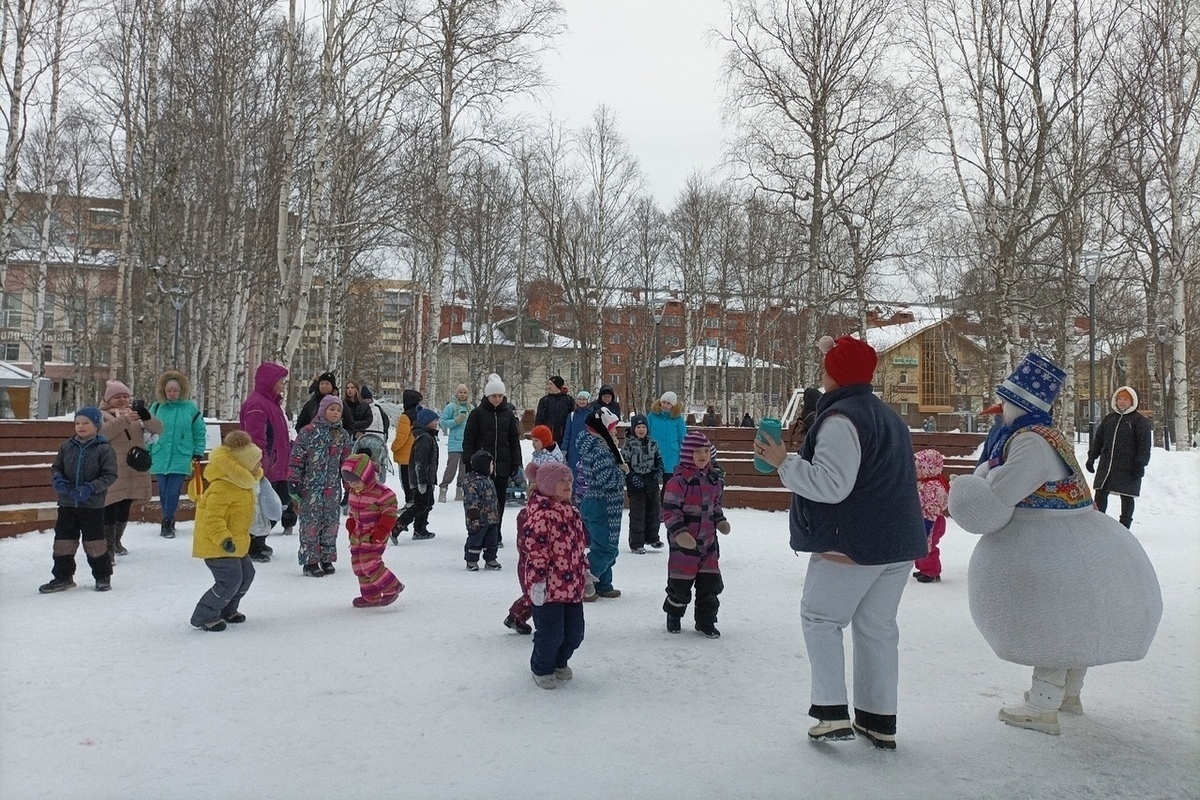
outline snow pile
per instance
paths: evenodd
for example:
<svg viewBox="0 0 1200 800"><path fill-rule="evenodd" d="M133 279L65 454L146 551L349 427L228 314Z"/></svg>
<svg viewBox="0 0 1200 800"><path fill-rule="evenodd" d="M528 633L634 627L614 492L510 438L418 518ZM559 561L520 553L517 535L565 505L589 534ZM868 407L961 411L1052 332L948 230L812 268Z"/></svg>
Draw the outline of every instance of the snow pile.
<svg viewBox="0 0 1200 800"><path fill-rule="evenodd" d="M898 752L877 752L863 741L817 746L806 741L809 675L797 613L806 561L788 550L787 514L731 510L732 535L723 538L722 639L709 641L690 629L671 637L664 630L665 552L635 557L624 546L614 573L623 598L587 605L587 638L572 663L576 679L552 693L534 687L528 669L531 641L500 624L516 592L513 506L506 509L501 573L464 571L462 506L439 503L431 516L437 539L390 547L385 560L408 587L390 609L353 609L356 588L343 533L338 574L317 580L300 576L294 537L271 536L277 560L263 566L242 608L250 620L221 633L200 633L187 624L194 603L210 584L209 572L191 556L190 522L173 541L160 539L154 525L131 525L109 594L96 594L81 555L77 590L41 597L35 588L49 578L51 538L35 533L0 543L0 798L344 798L362 795L415 798L612 797L616 798L945 797L1105 797L1172 798L1200 796L1200 592L1200 454L1154 451L1133 525L1159 573L1166 612L1146 660L1096 668L1087 676L1083 717L1063 715L1061 738L1010 728L995 719L1000 705L1017 701L1030 680L1027 668L998 661L978 634L967 610L965 574L974 539L951 523L943 544L943 583L908 586L900 610L902 642Z"/></svg>

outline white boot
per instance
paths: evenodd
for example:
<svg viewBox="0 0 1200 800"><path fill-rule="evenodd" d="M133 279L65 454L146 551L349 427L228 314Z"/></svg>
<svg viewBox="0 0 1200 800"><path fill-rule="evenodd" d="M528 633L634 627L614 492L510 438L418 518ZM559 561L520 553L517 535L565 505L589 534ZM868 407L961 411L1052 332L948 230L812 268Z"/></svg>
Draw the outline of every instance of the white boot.
<svg viewBox="0 0 1200 800"><path fill-rule="evenodd" d="M554 674L540 676L533 673L533 680L536 685L543 689L552 690L557 688L557 681Z"/></svg>
<svg viewBox="0 0 1200 800"><path fill-rule="evenodd" d="M1007 724L1058 736L1061 732L1056 711L1043 711L1027 704L1023 704L1019 706L1002 708L999 713L999 719Z"/></svg>
<svg viewBox="0 0 1200 800"><path fill-rule="evenodd" d="M808 730L808 735L810 739L822 741L836 741L851 740L856 737L849 718L841 720L822 720Z"/></svg>

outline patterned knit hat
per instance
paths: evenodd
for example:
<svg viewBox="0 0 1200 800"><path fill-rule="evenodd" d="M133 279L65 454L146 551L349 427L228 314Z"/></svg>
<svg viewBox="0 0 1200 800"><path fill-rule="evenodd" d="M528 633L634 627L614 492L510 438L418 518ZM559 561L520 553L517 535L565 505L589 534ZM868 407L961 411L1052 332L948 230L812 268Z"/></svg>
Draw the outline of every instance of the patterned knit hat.
<svg viewBox="0 0 1200 800"><path fill-rule="evenodd" d="M713 446L708 438L703 434L697 431L694 431L687 434L684 439L681 447L680 460L680 464L689 467L694 466L694 454L697 450L706 449L712 452Z"/></svg>
<svg viewBox="0 0 1200 800"><path fill-rule="evenodd" d="M364 453L350 455L343 463L341 469L343 480L347 482L354 480L361 481L369 486L377 481L374 465L368 455Z"/></svg>
<svg viewBox="0 0 1200 800"><path fill-rule="evenodd" d="M931 448L919 451L914 455L916 469L918 478L931 478L941 474L944 466L944 456L937 450Z"/></svg>
<svg viewBox="0 0 1200 800"><path fill-rule="evenodd" d="M336 394L324 395L319 403L317 417L324 420L326 411L331 405L336 405L340 408L344 409L343 400Z"/></svg>
<svg viewBox="0 0 1200 800"><path fill-rule="evenodd" d="M572 480L572 470L564 464L556 461L547 461L540 465L531 462L524 470L527 480L534 485L539 493L548 497L554 497L560 482L564 480Z"/></svg>
<svg viewBox="0 0 1200 800"><path fill-rule="evenodd" d="M997 394L1004 400L1014 404L1027 411L1049 413L1056 398L1061 390L1065 374L1062 369L1037 353L1029 353L997 390Z"/></svg>
<svg viewBox="0 0 1200 800"><path fill-rule="evenodd" d="M530 434L531 438L539 441L544 448L548 448L554 444L553 434L550 428L545 425L537 425L531 430Z"/></svg>

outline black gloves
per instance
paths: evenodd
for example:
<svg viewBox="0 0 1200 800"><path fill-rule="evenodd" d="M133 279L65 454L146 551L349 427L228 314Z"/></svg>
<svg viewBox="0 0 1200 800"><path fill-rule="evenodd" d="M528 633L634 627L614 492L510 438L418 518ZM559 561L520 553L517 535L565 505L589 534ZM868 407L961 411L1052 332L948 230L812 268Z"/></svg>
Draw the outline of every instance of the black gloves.
<svg viewBox="0 0 1200 800"><path fill-rule="evenodd" d="M1086 471L1090 473L1094 473L1095 469L1094 459L1089 458L1086 463L1085 466Z"/></svg>
<svg viewBox="0 0 1200 800"><path fill-rule="evenodd" d="M142 421L146 421L150 419L151 415L144 401L138 400L133 402L131 408L136 411L139 417Z"/></svg>

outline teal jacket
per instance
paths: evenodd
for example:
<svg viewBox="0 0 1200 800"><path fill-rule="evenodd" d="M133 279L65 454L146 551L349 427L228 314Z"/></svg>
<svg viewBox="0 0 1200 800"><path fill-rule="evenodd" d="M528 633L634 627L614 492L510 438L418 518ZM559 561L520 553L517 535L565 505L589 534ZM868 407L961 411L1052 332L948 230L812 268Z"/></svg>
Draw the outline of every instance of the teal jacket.
<svg viewBox="0 0 1200 800"><path fill-rule="evenodd" d="M151 414L163 423L163 431L159 438L148 447L152 457L151 473L155 475L189 475L192 471L192 456L203 457L206 451L206 424L195 402L190 399L190 382L185 375L175 370L166 370L157 380L155 390L157 400L149 409ZM165 393L169 382L176 382L181 390L179 398L174 401L168 401Z"/></svg>
<svg viewBox="0 0 1200 800"><path fill-rule="evenodd" d="M447 453L462 452L463 448L463 440L466 423L466 417L470 412L472 407L466 402L459 402L455 400L446 405L440 417L440 427L447 432L448 439L447 444ZM464 416L464 420L461 424L455 421L460 414Z"/></svg>

